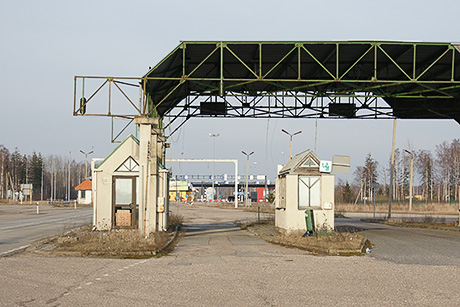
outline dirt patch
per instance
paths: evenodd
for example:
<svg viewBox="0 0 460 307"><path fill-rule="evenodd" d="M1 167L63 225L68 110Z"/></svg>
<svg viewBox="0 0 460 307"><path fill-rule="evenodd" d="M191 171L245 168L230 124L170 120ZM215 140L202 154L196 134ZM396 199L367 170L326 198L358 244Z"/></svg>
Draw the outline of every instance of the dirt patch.
<svg viewBox="0 0 460 307"><path fill-rule="evenodd" d="M458 211L459 207L458 203L434 203L418 202L414 202L411 211L409 211L409 203L404 203L392 202L392 212L394 213L413 214L411 213L430 215L436 214L439 215L443 214L450 215L458 215ZM337 203L334 211L343 213L352 212L360 212L371 213L374 211L374 207L373 203L369 203L363 204L364 203L352 204L345 204ZM386 201L383 203L376 203L376 213L384 214L388 212L388 202Z"/></svg>
<svg viewBox="0 0 460 307"><path fill-rule="evenodd" d="M277 231L273 222L264 221L260 223L253 223L241 225L241 229L246 229L252 232L268 242L284 246L293 247L309 251L313 254L318 255L337 255L341 256L362 255L366 253L366 249L372 249L371 242L356 232L350 231L318 231L307 237L303 237L305 232L300 231L283 234Z"/></svg>
<svg viewBox="0 0 460 307"><path fill-rule="evenodd" d="M89 225L69 231L63 235L43 240L36 243L29 251L40 254L67 256L83 256L96 257L119 258L149 258L167 253L177 237L177 231L152 233L148 238L144 238L139 235L139 231L135 229L129 229L105 231L92 231Z"/></svg>
<svg viewBox="0 0 460 307"><path fill-rule="evenodd" d="M180 237L179 229L183 222L183 216L171 215L170 218L171 231L151 233L147 238L140 236L138 229L116 229L108 231L95 231L88 225L68 231L65 234L39 241L28 251L40 254L68 256L98 257L113 258L148 258L161 256L170 252L174 247L178 237Z"/></svg>
<svg viewBox="0 0 460 307"><path fill-rule="evenodd" d="M413 219L401 220L403 219L363 219L362 221L373 223L377 223L384 224L397 227L418 228L430 229L450 231L460 231L460 227L458 226L458 222L453 222L447 223L444 218L435 218L430 216L426 216L421 219L417 220Z"/></svg>

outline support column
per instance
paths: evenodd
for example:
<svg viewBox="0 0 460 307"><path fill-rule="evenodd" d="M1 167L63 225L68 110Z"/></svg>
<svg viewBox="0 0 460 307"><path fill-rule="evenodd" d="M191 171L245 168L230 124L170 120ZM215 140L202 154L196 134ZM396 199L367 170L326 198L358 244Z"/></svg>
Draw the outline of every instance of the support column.
<svg viewBox="0 0 460 307"><path fill-rule="evenodd" d="M162 160L162 153L163 143L162 130L159 126L159 118L150 118L140 117L135 119L135 123L139 125L139 138L140 144L139 153L140 175L139 184L142 185L139 190L141 191L139 209L139 229L142 236L147 236L153 232L159 231L158 219L159 181L158 162Z"/></svg>

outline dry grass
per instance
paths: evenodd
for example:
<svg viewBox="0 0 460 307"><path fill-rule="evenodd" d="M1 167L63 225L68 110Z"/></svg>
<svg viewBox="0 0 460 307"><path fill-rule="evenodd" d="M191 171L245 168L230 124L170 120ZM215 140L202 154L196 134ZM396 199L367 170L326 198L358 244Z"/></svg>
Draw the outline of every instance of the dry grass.
<svg viewBox="0 0 460 307"><path fill-rule="evenodd" d="M169 225L171 228L180 227L184 224L184 217L181 215L173 213L170 213L169 216Z"/></svg>
<svg viewBox="0 0 460 307"><path fill-rule="evenodd" d="M265 204L261 205L253 205L249 207L243 207L239 208L244 210L242 211L252 212L269 213L274 214L275 212L275 207L271 205L268 205Z"/></svg>
<svg viewBox="0 0 460 307"><path fill-rule="evenodd" d="M397 203L392 203L392 213L404 213L433 214L458 214L459 207L458 203L419 203L415 202L412 207L412 211L409 211L409 206L407 203L403 204ZM363 204L336 204L335 211L338 212L373 212L374 207L373 203L369 203L365 205ZM384 204L376 204L376 213L388 213L388 203Z"/></svg>
<svg viewBox="0 0 460 307"><path fill-rule="evenodd" d="M236 220L233 222L243 230L248 229L246 228L251 227L259 225L269 225L272 227L274 227L275 223L274 218L271 218L267 219L262 219L259 221L256 220L247 222L242 222L238 220Z"/></svg>
<svg viewBox="0 0 460 307"><path fill-rule="evenodd" d="M175 237L176 233L172 232L161 232L151 233L148 238L142 237L137 229L116 229L108 231L92 231L91 226L87 225L67 232L63 235L50 242L53 246L52 252L56 252L59 254L78 254L84 256L95 256L121 258L137 258L150 257L161 252L167 252L174 247L170 244ZM174 230L182 225L184 221L184 217L177 214L170 214L169 219L170 229Z"/></svg>
<svg viewBox="0 0 460 307"><path fill-rule="evenodd" d="M64 235L57 238L54 243L54 251L61 253L77 253L85 256L90 255L123 258L141 257L149 255L155 255L173 238L173 234L168 232L161 232L153 233L147 238L141 237L138 229L123 229L107 231L91 231L90 226L86 226L69 232Z"/></svg>
<svg viewBox="0 0 460 307"><path fill-rule="evenodd" d="M278 239L294 244L297 246L307 249L311 249L319 251L332 251L333 254L342 251L342 254L345 254L349 251L359 251L360 254L364 239L361 235L356 233L342 232L335 231L325 232L318 231L309 237L301 237L306 232L300 231L297 232L291 232L283 236L278 237Z"/></svg>
<svg viewBox="0 0 460 307"><path fill-rule="evenodd" d="M242 224L239 226L243 229L247 228L269 242L285 246L303 249L319 255L341 255L345 256L352 255L362 255L364 250L368 247L371 248L372 244L362 236L354 231L350 230L340 231L317 230L311 237L303 237L306 231L293 231L286 233L281 232L276 230L273 220L263 220L259 222L255 221Z"/></svg>
<svg viewBox="0 0 460 307"><path fill-rule="evenodd" d="M375 220L373 219L365 220L371 222L376 222L399 227L421 228L434 229L450 230L459 231L458 222L446 222L446 218L438 218L427 215L422 218L417 218L407 219L401 220L403 219L379 219Z"/></svg>

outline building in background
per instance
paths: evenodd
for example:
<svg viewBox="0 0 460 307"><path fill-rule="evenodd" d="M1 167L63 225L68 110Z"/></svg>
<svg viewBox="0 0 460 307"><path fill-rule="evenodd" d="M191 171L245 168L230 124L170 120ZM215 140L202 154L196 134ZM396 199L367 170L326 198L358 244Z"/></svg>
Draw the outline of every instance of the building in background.
<svg viewBox="0 0 460 307"><path fill-rule="evenodd" d="M83 205L87 205L92 204L92 181L88 179L86 179L86 180L76 187L75 188L78 194L77 195L77 204Z"/></svg>

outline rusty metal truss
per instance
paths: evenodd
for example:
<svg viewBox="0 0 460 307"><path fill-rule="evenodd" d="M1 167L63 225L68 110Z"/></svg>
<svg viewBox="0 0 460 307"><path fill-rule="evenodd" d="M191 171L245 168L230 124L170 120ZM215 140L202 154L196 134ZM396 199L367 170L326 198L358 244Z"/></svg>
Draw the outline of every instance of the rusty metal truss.
<svg viewBox="0 0 460 307"><path fill-rule="evenodd" d="M145 75L139 78L92 77L75 76L74 115L96 115L131 118L138 116L160 117L170 126L179 118L206 117L307 118L312 117L339 118L442 118L460 120L460 46L448 43L395 42L386 41L332 41L328 42L183 42ZM93 97L104 87L108 87L109 107L98 113L86 112L86 107L91 110ZM114 89L126 98L131 109L125 112L114 112L111 106L111 93ZM91 79L101 83L89 97L85 96L84 83ZM123 90L123 86L139 88L139 100L130 98ZM77 97L78 90L82 90L82 97Z"/></svg>

